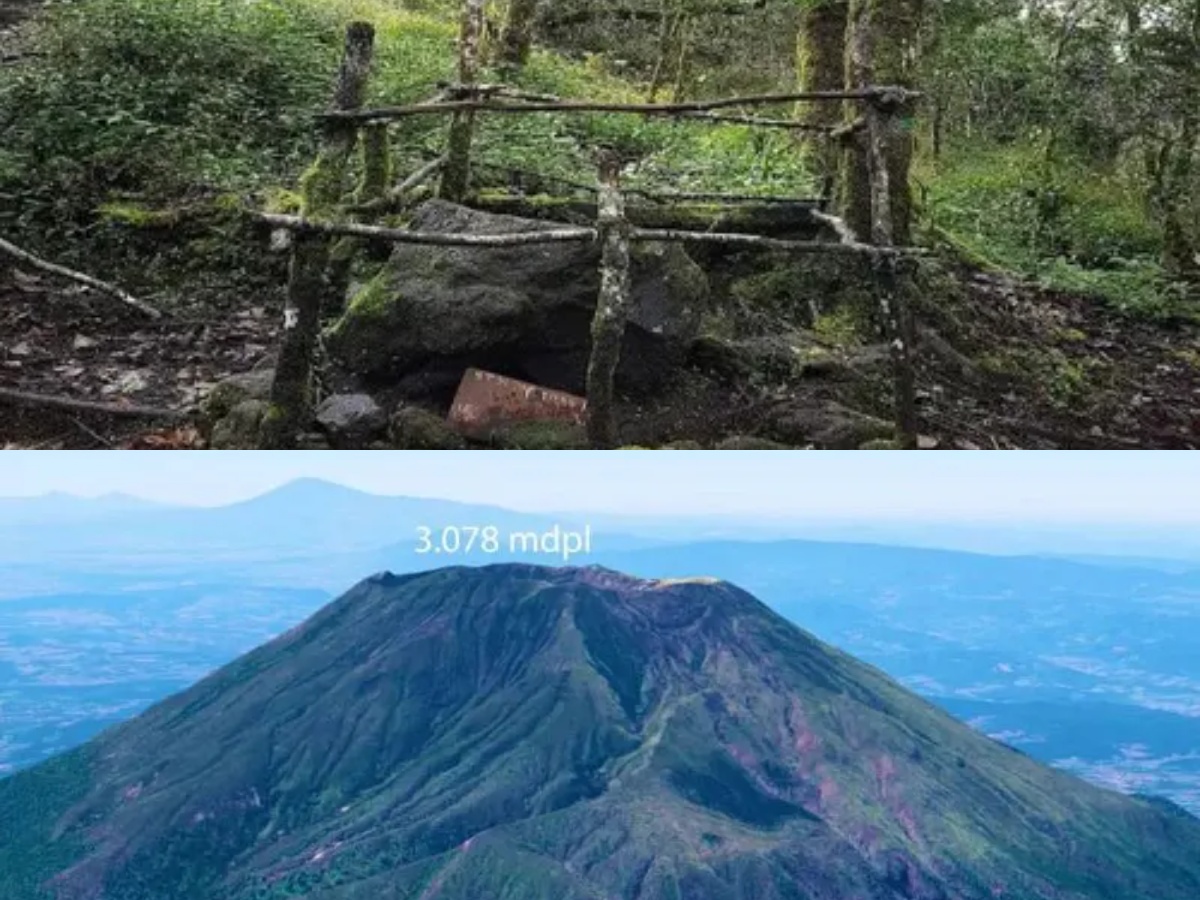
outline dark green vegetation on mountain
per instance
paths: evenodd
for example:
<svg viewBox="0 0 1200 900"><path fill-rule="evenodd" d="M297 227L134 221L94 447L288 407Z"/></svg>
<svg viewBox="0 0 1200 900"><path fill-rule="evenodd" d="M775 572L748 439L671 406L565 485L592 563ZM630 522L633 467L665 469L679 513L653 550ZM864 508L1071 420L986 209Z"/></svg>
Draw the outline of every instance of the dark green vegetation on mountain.
<svg viewBox="0 0 1200 900"><path fill-rule="evenodd" d="M1200 888L1200 822L1164 803L1119 796L1049 769L951 719L871 668L821 643L726 582L647 582L597 568L576 570L507 565L369 578L299 626L84 747L0 782L0 864L10 900L34 900L39 883L63 900L262 900L285 897L473 900L477 898L780 900L1015 898L1022 900L1193 900Z"/></svg>

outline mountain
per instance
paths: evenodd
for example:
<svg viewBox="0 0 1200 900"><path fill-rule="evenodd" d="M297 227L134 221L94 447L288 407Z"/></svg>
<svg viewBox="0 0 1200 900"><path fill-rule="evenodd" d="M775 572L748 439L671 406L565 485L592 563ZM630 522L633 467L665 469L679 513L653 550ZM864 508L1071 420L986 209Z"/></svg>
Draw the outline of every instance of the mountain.
<svg viewBox="0 0 1200 900"><path fill-rule="evenodd" d="M78 749L0 782L0 864L7 900L34 900L40 884L60 900L243 900L306 896L319 900L518 900L993 900L1193 900L1200 895L1200 822L1165 801L1125 797L1048 768L962 724L873 669L822 643L729 583L709 579L643 580L601 568L561 569L511 564L371 577L285 634Z"/></svg>
<svg viewBox="0 0 1200 900"><path fill-rule="evenodd" d="M325 554L346 553L416 540L418 526L437 528L449 525L494 526L503 530L547 528L555 524L568 524L564 519L519 512L496 507L416 497L375 495L319 479L298 479L259 496L233 504L211 507L162 507L114 504L70 498L75 505L97 504L86 518L63 509L64 501L54 495L29 500L0 501L0 559L24 562L70 559L104 559L110 566L125 558L156 561L190 560L200 553L227 559L257 560L291 553L311 562L313 547L320 547ZM41 511L35 520L20 512L28 505ZM645 546L653 542L642 540L635 545Z"/></svg>
<svg viewBox="0 0 1200 900"><path fill-rule="evenodd" d="M59 524L70 522L86 522L117 514L166 509L167 505L121 493L113 492L94 497L83 497L64 492L51 492L46 494L26 497L0 497L0 522L10 525Z"/></svg>

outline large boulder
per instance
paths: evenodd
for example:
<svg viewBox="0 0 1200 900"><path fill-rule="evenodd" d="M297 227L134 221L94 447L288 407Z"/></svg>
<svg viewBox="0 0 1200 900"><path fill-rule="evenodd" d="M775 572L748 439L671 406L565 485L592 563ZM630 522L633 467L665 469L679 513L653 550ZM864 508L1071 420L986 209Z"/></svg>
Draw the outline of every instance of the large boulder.
<svg viewBox="0 0 1200 900"><path fill-rule="evenodd" d="M506 248L446 247L398 244L381 273L351 296L347 310L326 335L330 356L341 365L373 381L437 382L439 372L447 383L471 365L577 394L584 391L591 325L599 284L600 247L593 242L529 245ZM625 390L655 390L683 360L709 300L709 285L703 272L678 244L635 244L632 265L632 307L617 378ZM412 230L443 233L504 234L558 228L554 223L487 213L433 199L419 207L411 223Z"/></svg>

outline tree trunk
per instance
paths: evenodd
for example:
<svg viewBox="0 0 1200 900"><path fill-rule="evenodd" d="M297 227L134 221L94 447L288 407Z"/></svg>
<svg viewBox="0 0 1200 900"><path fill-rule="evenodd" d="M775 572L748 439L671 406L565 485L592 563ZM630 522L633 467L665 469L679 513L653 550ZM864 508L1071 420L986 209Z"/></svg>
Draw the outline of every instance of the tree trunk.
<svg viewBox="0 0 1200 900"><path fill-rule="evenodd" d="M592 344L587 373L587 426L589 441L594 449L612 449L618 444L613 410L615 373L617 368L630 300L630 250L628 236L629 226L624 213L624 202L619 187L620 161L612 154L605 154L600 163L600 191L598 209L598 230L602 244L601 281L592 328Z"/></svg>
<svg viewBox="0 0 1200 900"><path fill-rule="evenodd" d="M311 412L313 360L318 341L322 302L328 287L327 271L330 259L329 237L318 234L294 234L286 297L283 336L271 392L270 407L263 423L260 444L263 449L292 449L298 434ZM348 190L348 169L358 138L358 126L352 122L326 120L318 156L302 180L303 216L310 219L327 219L338 210ZM344 53L332 104L333 110L355 110L363 105L373 53L374 29L369 23L355 22L347 27Z"/></svg>
<svg viewBox="0 0 1200 900"><path fill-rule="evenodd" d="M844 49L847 23L848 0L818 0L804 10L797 45L797 72L800 92L841 90L845 79ZM838 149L829 138L819 135L806 138L821 179L821 197L828 197L832 194L837 173ZM801 105L799 118L808 125L836 127L842 115L836 103L807 103Z"/></svg>
<svg viewBox="0 0 1200 900"><path fill-rule="evenodd" d="M439 188L439 196L443 199L458 203L466 196L470 175L470 154L474 128L475 114L472 109L454 113L449 129L447 145L446 161ZM461 25L459 44L458 78L461 85L475 84L478 78L480 46L483 29L485 0L466 0Z"/></svg>
<svg viewBox="0 0 1200 900"><path fill-rule="evenodd" d="M694 20L685 11L681 11L677 32L677 56L673 91L672 95L674 102L683 102L689 93L692 65L691 41L694 28Z"/></svg>
<svg viewBox="0 0 1200 900"><path fill-rule="evenodd" d="M911 359L914 334L911 312L898 271L898 262L895 257L876 254L873 260L881 316L888 339L893 372L893 394L897 441L901 449L918 449L918 431L915 401L915 374ZM867 110L868 171L871 199L871 244L885 248L893 246L895 233L891 198L890 169L888 154L889 115L873 103Z"/></svg>
<svg viewBox="0 0 1200 900"><path fill-rule="evenodd" d="M509 7L504 27L500 37L500 45L497 59L500 64L511 69L519 69L527 63L532 46L534 28L540 8L540 0L510 0Z"/></svg>
<svg viewBox="0 0 1200 900"><path fill-rule="evenodd" d="M681 13L670 14L668 7L668 0L661 0L662 16L658 37L656 57L646 98L648 103L654 103L662 86L667 63L667 58L670 52L675 34L681 22Z"/></svg>
<svg viewBox="0 0 1200 900"><path fill-rule="evenodd" d="M913 87L916 73L917 51L925 0L850 0L847 24L846 53L846 87L889 86ZM888 167L894 241L901 246L911 243L912 198L909 183L909 171L914 148L913 110L906 105L891 115L884 146ZM867 134L861 130L846 142L841 162L839 199L843 218L858 235L869 234L871 229L870 184L867 158L869 151ZM858 104L847 104L848 121L859 116Z"/></svg>
<svg viewBox="0 0 1200 900"><path fill-rule="evenodd" d="M1163 197L1163 247L1162 260L1164 267L1173 274L1181 276L1195 276L1200 270L1200 249L1197 238L1189 221L1192 204L1193 190L1194 157L1197 151L1197 125L1194 116L1185 115L1179 140L1175 143L1165 176L1166 187Z"/></svg>

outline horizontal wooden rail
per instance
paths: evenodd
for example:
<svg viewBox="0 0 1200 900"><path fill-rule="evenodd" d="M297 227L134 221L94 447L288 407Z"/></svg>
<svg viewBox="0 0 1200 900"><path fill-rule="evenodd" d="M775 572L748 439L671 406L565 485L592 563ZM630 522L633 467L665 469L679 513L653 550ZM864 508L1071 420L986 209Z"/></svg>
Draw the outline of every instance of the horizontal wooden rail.
<svg viewBox="0 0 1200 900"><path fill-rule="evenodd" d="M274 227L290 231L359 237L401 243L447 246L505 247L549 243L580 242L592 241L597 238L597 230L593 228L567 227L551 230L494 235L480 234L452 234L437 232L418 232L401 229L352 223L338 223L307 220L301 217L278 214L257 213L254 218Z"/></svg>
<svg viewBox="0 0 1200 900"><path fill-rule="evenodd" d="M427 114L446 114L467 111L510 113L620 113L652 116L685 117L738 106L757 106L801 102L826 102L852 100L903 103L921 97L919 93L898 87L873 87L855 90L779 93L670 104L644 104L578 100L515 102L489 96L483 99L459 99L439 100L411 105L360 110L328 111L321 114L321 119L365 123L380 122Z"/></svg>
<svg viewBox="0 0 1200 900"><path fill-rule="evenodd" d="M291 215L257 213L254 218L268 225L289 231L351 236L401 243L441 246L488 247L505 247L554 243L595 241L598 237L598 229L574 227L500 235L423 232L369 225L314 221ZM901 256L928 255L922 248L902 247L880 247L844 240L838 242L816 241L791 241L738 233L700 232L672 229L631 228L627 237L630 241L728 244L799 253L831 252L836 253L857 253L880 256Z"/></svg>

